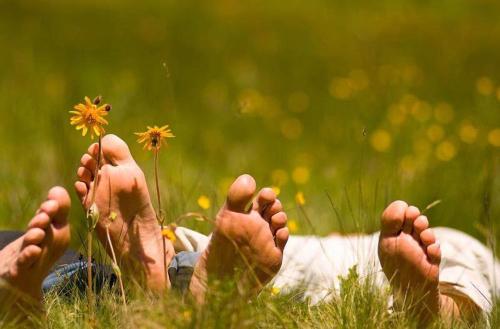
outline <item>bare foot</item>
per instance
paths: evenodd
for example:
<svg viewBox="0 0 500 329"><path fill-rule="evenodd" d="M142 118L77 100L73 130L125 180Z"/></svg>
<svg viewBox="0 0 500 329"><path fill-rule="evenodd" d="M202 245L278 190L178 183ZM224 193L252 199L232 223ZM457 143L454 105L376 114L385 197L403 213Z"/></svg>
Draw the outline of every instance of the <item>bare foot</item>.
<svg viewBox="0 0 500 329"><path fill-rule="evenodd" d="M98 238L107 251L111 255L106 235L106 226L109 225L111 241L118 260L123 266L122 270L129 274L136 274L138 269L143 272L148 287L153 290L160 291L167 287L169 283L165 273L164 266L163 239L150 198L144 174L134 160L126 143L115 135L107 135L102 140L102 165L95 200L100 215L100 219L96 227ZM75 188L86 211L91 205L91 190L95 179L94 174L97 163L98 145L94 144L89 147L88 153L83 155L77 173L79 180L75 184ZM166 247L167 267L174 254L173 246L167 239ZM110 220L110 216L113 211L117 215L115 220Z"/></svg>
<svg viewBox="0 0 500 329"><path fill-rule="evenodd" d="M31 301L39 304L42 298L41 285L43 281L56 261L61 257L69 244L70 236L70 231L67 219L70 206L70 199L65 189L58 187L54 187L49 191L47 201L43 202L36 214L29 223L25 234L5 247L0 252L0 278L7 282L10 287L0 288L0 296L6 297L3 295L14 296L19 292L22 300L30 299ZM1 303L10 302L14 305L17 300L8 298L0 298Z"/></svg>
<svg viewBox="0 0 500 329"><path fill-rule="evenodd" d="M395 201L388 206L382 215L381 224L381 231L378 251L380 260L383 270L390 282L399 301L403 300L412 308L414 313L424 321L428 321L439 314L441 298L438 287L439 279L439 267L441 259L441 252L440 247L426 217L421 214L418 208L408 205L402 201Z"/></svg>
<svg viewBox="0 0 500 329"><path fill-rule="evenodd" d="M215 227L209 244L196 265L189 289L198 301L203 303L208 283L212 280L235 279L234 275L239 272L243 276L238 279L239 288L245 293L253 293L259 291L277 273L281 266L284 248L288 239L289 233L286 227L287 216L282 210L281 204L272 190L268 188L262 189L254 201L250 211L246 211L246 207L252 200L256 187L254 179L248 175L241 175L230 187L226 203L219 212L216 218Z"/></svg>

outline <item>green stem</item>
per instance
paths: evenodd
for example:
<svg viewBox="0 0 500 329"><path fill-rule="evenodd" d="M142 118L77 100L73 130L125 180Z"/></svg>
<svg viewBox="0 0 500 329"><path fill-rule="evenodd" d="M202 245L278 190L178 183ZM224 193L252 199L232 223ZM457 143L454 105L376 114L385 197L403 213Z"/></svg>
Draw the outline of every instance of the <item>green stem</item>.
<svg viewBox="0 0 500 329"><path fill-rule="evenodd" d="M94 184L91 193L91 200L87 214L88 227L87 238L87 285L88 283L87 292L87 298L90 312L93 317L94 312L93 307L93 295L92 272L92 244L93 238L92 234L96 223L94 222L95 218L91 213L95 209L94 204L96 195L96 191L99 183L99 172L101 161L101 156L102 140L100 135L98 141L98 148L97 165L94 174Z"/></svg>
<svg viewBox="0 0 500 329"><path fill-rule="evenodd" d="M164 218L162 210L161 202L161 198L159 185L158 168L158 159L159 149L155 149L154 153L155 155L154 160L155 180L156 192L157 196L158 208L157 215L156 213L157 220L161 228L161 230L163 230L164 222ZM163 256L164 270L164 274L166 281L167 279L167 271L166 248L166 243L165 238L162 233Z"/></svg>

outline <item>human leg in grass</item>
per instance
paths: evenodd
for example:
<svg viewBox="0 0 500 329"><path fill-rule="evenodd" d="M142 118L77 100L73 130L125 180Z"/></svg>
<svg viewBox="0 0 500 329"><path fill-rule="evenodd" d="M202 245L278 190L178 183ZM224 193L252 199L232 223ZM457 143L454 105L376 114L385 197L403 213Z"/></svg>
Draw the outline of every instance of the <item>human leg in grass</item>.
<svg viewBox="0 0 500 329"><path fill-rule="evenodd" d="M55 187L50 190L46 201L41 204L36 214L29 223L26 231L23 235L0 250L0 279L8 285L0 285L0 309L8 304L14 306L10 311L16 311L16 304L18 300L23 306L29 305L40 306L42 295L41 284L55 263L64 253L69 243L70 233L67 217L70 207L70 199L66 190L60 187Z"/></svg>
<svg viewBox="0 0 500 329"><path fill-rule="evenodd" d="M195 267L190 286L190 291L198 302L203 303L208 288L211 282L227 279L236 279L234 275L242 275L237 278L238 289L240 293L250 295L261 290L265 284L271 280L281 267L283 251L289 236L286 226L287 217L282 208L281 204L272 190L267 187L261 190L251 205L256 189L255 179L248 175L242 175L236 179L229 190L226 202L216 217L214 230L208 246L202 254Z"/></svg>
<svg viewBox="0 0 500 329"><path fill-rule="evenodd" d="M161 230L157 222L144 175L142 171L134 160L126 143L115 135L107 135L102 140L102 157L103 165L99 172L99 182L95 198L95 203L99 211L100 217L96 227L97 237L112 257L107 238L106 229L108 226L113 249L125 275L135 275L138 269L144 277L147 287L155 291L161 291L170 284L164 268L164 256L168 265L175 253L171 241L166 241L166 253L163 252L163 244ZM95 180L94 174L97 163L98 145L93 143L81 159L81 165L77 171L78 180L75 184L76 191L86 211L91 206L89 196ZM112 214L116 214L114 220Z"/></svg>
<svg viewBox="0 0 500 329"><path fill-rule="evenodd" d="M380 237L378 249L379 257L383 270L389 281L395 293L396 303L403 304L420 322L425 324L434 318L439 317L449 320L462 318L468 320L474 318L474 314L479 311L472 301L463 298L459 299L439 293L439 269L441 258L441 251L440 246L433 231L429 226L428 218L421 214L419 209L402 201L395 201L388 206L382 215Z"/></svg>

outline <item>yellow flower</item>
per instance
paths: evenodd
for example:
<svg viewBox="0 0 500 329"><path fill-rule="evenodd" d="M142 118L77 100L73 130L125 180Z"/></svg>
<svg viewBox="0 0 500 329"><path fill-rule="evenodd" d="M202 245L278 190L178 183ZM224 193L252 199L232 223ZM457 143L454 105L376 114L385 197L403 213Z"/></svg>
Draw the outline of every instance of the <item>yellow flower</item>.
<svg viewBox="0 0 500 329"><path fill-rule="evenodd" d="M271 295L275 296L279 294L281 290L280 288L275 286L276 287L272 287L271 290Z"/></svg>
<svg viewBox="0 0 500 329"><path fill-rule="evenodd" d="M206 196L205 195L202 195L198 198L197 202L200 207L205 210L209 209L211 207L211 203L210 199Z"/></svg>
<svg viewBox="0 0 500 329"><path fill-rule="evenodd" d="M427 130L427 137L433 142L437 142L441 140L444 137L445 133L445 132L442 126L434 124L435 125L431 125Z"/></svg>
<svg viewBox="0 0 500 329"><path fill-rule="evenodd" d="M287 224L288 230L289 228L290 233L296 233L298 230L298 224L296 220L292 219L291 219L289 220L288 220Z"/></svg>
<svg viewBox="0 0 500 329"><path fill-rule="evenodd" d="M299 166L294 169L292 173L292 178L296 184L305 184L309 181L310 175L310 171L307 167L301 166Z"/></svg>
<svg viewBox="0 0 500 329"><path fill-rule="evenodd" d="M500 128L496 128L496 129L491 130L488 135L488 140L491 145L496 147L500 147Z"/></svg>
<svg viewBox="0 0 500 329"><path fill-rule="evenodd" d="M272 186L271 188L277 197L278 195L279 197L279 195L281 192L281 188L277 186Z"/></svg>
<svg viewBox="0 0 500 329"><path fill-rule="evenodd" d="M492 94L494 90L494 84L492 80L488 77L483 76L476 81L476 88L478 93L485 96L488 96Z"/></svg>
<svg viewBox="0 0 500 329"><path fill-rule="evenodd" d="M111 108L110 104L105 104L98 106L100 102L100 97L97 97L93 102L87 97L85 97L85 104L80 103L80 104L74 106L75 111L70 111L68 112L74 115L70 119L70 124L76 126L76 130L82 130L82 136L85 136L90 129L91 138L94 139L94 134L99 137L105 133L103 126L109 124L103 117L107 115Z"/></svg>
<svg viewBox="0 0 500 329"><path fill-rule="evenodd" d="M175 230L175 226L173 225L168 225L162 229L162 236L173 242L177 241L176 240L176 236L174 230Z"/></svg>
<svg viewBox="0 0 500 329"><path fill-rule="evenodd" d="M437 146L436 151L436 156L439 160L444 161L449 161L454 158L457 152L455 145L452 142L448 141L444 141Z"/></svg>
<svg viewBox="0 0 500 329"><path fill-rule="evenodd" d="M305 205L306 202L305 199L303 192L300 191L296 193L295 198L296 203L302 206Z"/></svg>
<svg viewBox="0 0 500 329"><path fill-rule="evenodd" d="M155 126L153 127L148 126L146 132L139 133L135 133L135 135L139 136L138 143L144 143L144 149L153 150L153 149L158 150L162 147L163 139L167 138L171 138L175 137L172 132L168 127L170 125L166 125L162 127Z"/></svg>
<svg viewBox="0 0 500 329"><path fill-rule="evenodd" d="M474 143L477 138L478 134L478 131L476 127L471 124L465 123L460 127L459 132L460 139L464 142L468 144L470 144Z"/></svg>
<svg viewBox="0 0 500 329"><path fill-rule="evenodd" d="M372 146L376 151L381 152L386 152L390 149L392 142L392 138L388 131L387 131L383 129L378 129L372 134L370 138L370 142Z"/></svg>

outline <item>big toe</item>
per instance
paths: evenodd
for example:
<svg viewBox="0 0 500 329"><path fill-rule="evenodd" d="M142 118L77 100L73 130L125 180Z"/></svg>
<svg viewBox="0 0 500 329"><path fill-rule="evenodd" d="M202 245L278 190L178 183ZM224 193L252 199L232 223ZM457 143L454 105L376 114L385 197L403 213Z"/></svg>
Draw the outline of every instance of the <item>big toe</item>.
<svg viewBox="0 0 500 329"><path fill-rule="evenodd" d="M48 193L48 199L56 201L58 205L58 209L56 214L52 217L52 222L55 226L59 226L66 225L67 221L68 214L71 206L71 200L67 191L61 187L57 186L50 189Z"/></svg>
<svg viewBox="0 0 500 329"><path fill-rule="evenodd" d="M134 161L128 146L122 139L117 136L112 134L108 134L102 138L102 150L105 161L113 165L121 165L129 163Z"/></svg>
<svg viewBox="0 0 500 329"><path fill-rule="evenodd" d="M408 204L406 202L398 200L391 203L384 211L381 218L381 230L383 234L390 235L399 233L403 226L405 218L406 209L408 208Z"/></svg>
<svg viewBox="0 0 500 329"><path fill-rule="evenodd" d="M226 204L226 209L237 212L245 212L249 203L251 202L256 189L256 183L253 177L247 174L245 174L238 177L233 183L229 189Z"/></svg>

